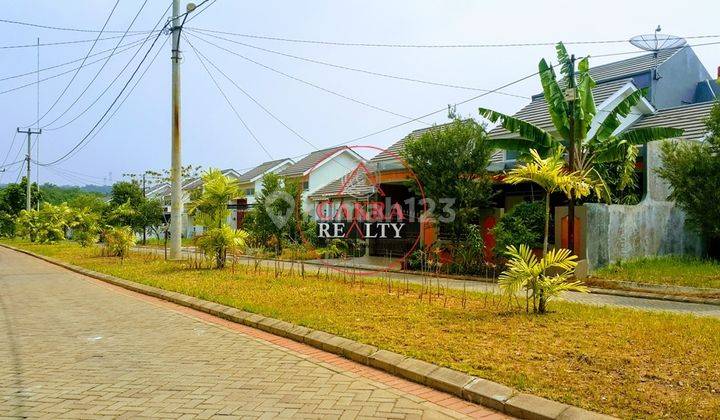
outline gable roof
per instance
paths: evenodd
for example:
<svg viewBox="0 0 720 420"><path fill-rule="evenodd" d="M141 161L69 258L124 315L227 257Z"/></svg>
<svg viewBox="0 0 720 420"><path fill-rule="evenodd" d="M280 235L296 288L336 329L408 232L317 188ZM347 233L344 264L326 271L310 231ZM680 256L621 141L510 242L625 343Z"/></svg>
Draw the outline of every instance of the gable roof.
<svg viewBox="0 0 720 420"><path fill-rule="evenodd" d="M436 125L435 125L414 130L410 133L375 156L369 161L372 163L388 160L396 160L396 156L400 155L400 154L404 148L405 141L409 138L416 138L433 129L443 128L444 127L451 124L452 122Z"/></svg>
<svg viewBox="0 0 720 420"><path fill-rule="evenodd" d="M182 186L182 190L191 190L198 187L202 185L202 176L192 179ZM228 168L228 169L221 170L221 173L226 176L231 176L239 180L240 174L236 170Z"/></svg>
<svg viewBox="0 0 720 420"><path fill-rule="evenodd" d="M294 164L287 167L278 173L281 176L291 177L296 176L301 176L327 158L340 151L347 150L355 154L348 146L338 146L334 147L328 148L315 151L309 154Z"/></svg>
<svg viewBox="0 0 720 420"><path fill-rule="evenodd" d="M681 138L689 140L698 140L703 138L707 133L707 128L704 121L709 117L711 110L715 103L714 101L710 101L696 104L691 104L670 108L663 109L654 114L643 117L628 128L630 129L652 127L671 127L685 130Z"/></svg>
<svg viewBox="0 0 720 420"><path fill-rule="evenodd" d="M593 67L590 68L590 76L597 82L607 81L619 78L625 78L652 70L657 65L661 65L675 54L683 48L674 48L659 51L656 59L653 53L646 54L619 61Z"/></svg>
<svg viewBox="0 0 720 420"><path fill-rule="evenodd" d="M287 158L264 162L244 173L240 176L239 181L242 182L249 182L256 178L256 177L264 175L268 171L286 162L293 163L291 159Z"/></svg>
<svg viewBox="0 0 720 420"><path fill-rule="evenodd" d="M547 103L543 97L538 97L512 116L531 123L541 128L546 130L554 128L548 109ZM632 83L632 78L626 78L613 81L597 84L595 88L592 90L595 104L599 105L628 83ZM490 138L498 138L512 135L513 134L499 125L489 132Z"/></svg>

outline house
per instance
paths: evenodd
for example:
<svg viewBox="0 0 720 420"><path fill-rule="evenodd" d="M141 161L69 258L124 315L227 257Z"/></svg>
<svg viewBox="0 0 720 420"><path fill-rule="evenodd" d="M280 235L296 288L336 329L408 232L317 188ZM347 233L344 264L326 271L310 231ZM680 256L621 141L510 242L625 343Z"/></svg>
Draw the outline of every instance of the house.
<svg viewBox="0 0 720 420"><path fill-rule="evenodd" d="M359 164L365 161L363 157L347 146L341 146L314 151L295 163L286 167L277 174L284 178L298 180L303 187L302 202L302 210L311 215L315 214L314 201L310 198L316 191L353 170Z"/></svg>
<svg viewBox="0 0 720 420"><path fill-rule="evenodd" d="M236 211L236 218L234 227L241 228L245 217L245 213L255 205L257 194L259 194L262 188L262 181L264 176L271 173L277 173L294 164L292 160L287 158L264 162L243 173L238 180L239 186L244 193L244 197L238 199L230 205L231 209Z"/></svg>
<svg viewBox="0 0 720 420"><path fill-rule="evenodd" d="M192 195L202 187L202 177L196 177L186 182L182 187L182 199L184 211L182 215L182 233L183 237L190 238L202 233L204 229L203 226L195 225L193 216L187 214L187 207L192 200ZM171 192L169 183L162 183L155 187L147 193L147 197L159 199L163 202L164 214L165 218L169 223L170 217L170 198ZM230 211L227 221L228 225L235 227L237 225L239 217L242 218L242 210L238 209L236 201L232 203L228 203ZM242 175L234 169L225 169L221 171L227 177L240 181Z"/></svg>
<svg viewBox="0 0 720 420"><path fill-rule="evenodd" d="M618 134L629 129L644 127L673 127L683 129L685 134L676 141L698 141L706 135L704 123L715 100L720 96L720 88L690 47L684 47L659 51L591 68L590 73L597 84L593 91L599 118L625 97L640 89L648 88L645 98L636 105L614 133ZM585 204L576 210L576 252L587 261L589 270L623 259L662 254L697 254L702 251L699 237L687 229L683 212L667 199L669 193L668 186L654 171L662 164L657 141L641 147L637 164L640 177L640 203L636 205ZM513 115L549 131L554 131L543 95L539 94L532 97L532 102ZM555 210L555 246L567 246L567 211L563 197L551 199L551 205ZM520 201L529 199L532 193L529 185L502 186L499 198L500 206L506 211ZM501 162L506 169L514 166L516 154L503 150ZM504 138L510 136L507 131L500 127L489 131L492 138ZM597 128L599 119L592 128Z"/></svg>

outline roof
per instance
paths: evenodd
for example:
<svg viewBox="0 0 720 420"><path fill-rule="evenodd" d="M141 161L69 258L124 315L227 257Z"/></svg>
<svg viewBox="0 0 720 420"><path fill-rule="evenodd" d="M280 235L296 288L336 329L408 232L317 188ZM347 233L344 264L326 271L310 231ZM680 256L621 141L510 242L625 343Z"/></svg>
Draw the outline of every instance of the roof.
<svg viewBox="0 0 720 420"><path fill-rule="evenodd" d="M240 176L239 181L242 182L249 182L256 178L256 177L264 175L268 171L280 165L285 162L290 162L292 165L292 159L287 158L264 162L244 173Z"/></svg>
<svg viewBox="0 0 720 420"><path fill-rule="evenodd" d="M385 160L395 160L401 153L404 148L404 144L408 138L416 138L433 129L442 128L453 123L451 122L443 124L430 126L415 130L410 133L371 159L370 162L374 163Z"/></svg>
<svg viewBox="0 0 720 420"><path fill-rule="evenodd" d="M351 150L346 146L339 146L315 151L306 156L294 164L287 167L280 171L278 175L290 177L303 175L307 171L313 168L322 161L337 152L343 150Z"/></svg>
<svg viewBox="0 0 720 420"><path fill-rule="evenodd" d="M546 130L554 128L548 109L546 101L543 97L539 97L538 99L534 100L512 116L531 123L541 128ZM615 93L625 85L632 82L632 78L627 78L598 84L592 91L596 105L599 105ZM493 138L503 137L511 135L509 131L499 126L489 132L489 136Z"/></svg>
<svg viewBox="0 0 720 420"><path fill-rule="evenodd" d="M593 79L598 82L611 80L619 78L625 78L629 76L635 75L649 71L657 65L661 65L680 50L681 48L669 49L659 51L656 59L653 53L646 54L639 56L590 68L590 74Z"/></svg>
<svg viewBox="0 0 720 420"><path fill-rule="evenodd" d="M198 187L202 185L202 176L190 180L185 184L182 187L183 190L191 190ZM240 176L238 172L233 169L225 169L220 171L222 174L227 176L231 175L236 177L236 178Z"/></svg>
<svg viewBox="0 0 720 420"><path fill-rule="evenodd" d="M630 129L650 127L671 127L685 130L681 138L691 140L697 140L701 139L707 134L707 130L705 120L709 117L711 110L715 103L714 101L685 105L676 107L663 109L654 114L643 117L631 126Z"/></svg>

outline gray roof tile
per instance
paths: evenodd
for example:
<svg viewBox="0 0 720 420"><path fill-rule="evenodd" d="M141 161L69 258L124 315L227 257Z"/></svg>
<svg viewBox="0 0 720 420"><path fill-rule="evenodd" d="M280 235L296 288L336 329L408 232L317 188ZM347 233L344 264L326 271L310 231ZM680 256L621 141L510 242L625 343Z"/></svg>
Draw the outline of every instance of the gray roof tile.
<svg viewBox="0 0 720 420"><path fill-rule="evenodd" d="M711 110L715 103L711 101L663 109L654 114L643 117L632 125L629 129L649 127L671 127L685 130L681 138L691 140L697 140L703 138L707 132L705 121L709 116Z"/></svg>
<svg viewBox="0 0 720 420"><path fill-rule="evenodd" d="M280 171L279 175L288 177L299 176L311 169L326 158L340 150L349 149L347 146L339 146L315 151L306 156L294 164L287 167Z"/></svg>
<svg viewBox="0 0 720 420"><path fill-rule="evenodd" d="M239 180L242 183L250 181L258 176L263 175L268 171L286 161L293 162L289 158L285 158L276 160L264 162L257 166L242 174Z"/></svg>

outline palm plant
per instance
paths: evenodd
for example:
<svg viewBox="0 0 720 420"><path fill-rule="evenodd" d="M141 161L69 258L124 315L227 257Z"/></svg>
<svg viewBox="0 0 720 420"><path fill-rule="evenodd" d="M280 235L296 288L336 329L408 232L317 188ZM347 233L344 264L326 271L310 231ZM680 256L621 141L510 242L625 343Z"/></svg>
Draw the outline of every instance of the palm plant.
<svg viewBox="0 0 720 420"><path fill-rule="evenodd" d="M542 156L548 156L556 153L564 147L568 149L568 164L571 172L580 171L587 174L594 172L593 165L606 162L615 162L623 166L623 184L634 176L634 168L638 146L652 141L679 137L684 132L679 129L664 127L650 127L633 129L617 133L622 122L645 95L645 90L638 90L624 98L612 110L599 112L596 108L592 90L596 85L590 74L588 57L581 59L575 72L575 56L570 57L563 43L558 43L556 47L559 68L564 79L559 82L553 67L543 58L539 64L539 72L543 93L554 128L553 132L547 131L527 121L485 108L479 108L479 113L493 123L498 123L514 135L492 140L495 147L527 154L533 148ZM574 206L577 196L571 189L569 207L569 233L574 232ZM574 245L571 240L570 249Z"/></svg>
<svg viewBox="0 0 720 420"><path fill-rule="evenodd" d="M515 298L524 289L528 300L532 299L534 313L545 313L547 309L547 302L565 291L575 291L586 292L587 288L579 281L572 280L577 263L576 258L568 249L552 249L539 260L528 246L523 244L519 249L513 246L508 246L507 253L510 257L505 271L499 276L499 285L509 300ZM549 276L547 272L556 272Z"/></svg>
<svg viewBox="0 0 720 420"><path fill-rule="evenodd" d="M543 249L543 257L548 253L550 207L550 196L556 192L562 192L569 197L572 191L578 199L584 197L594 191L599 196L607 195L607 188L602 180L590 173L580 171L570 172L566 167L562 154L563 149L561 146L555 153L544 159L534 148L530 150L531 161L511 170L505 178L505 183L516 184L524 182L533 182L545 190L545 215Z"/></svg>

